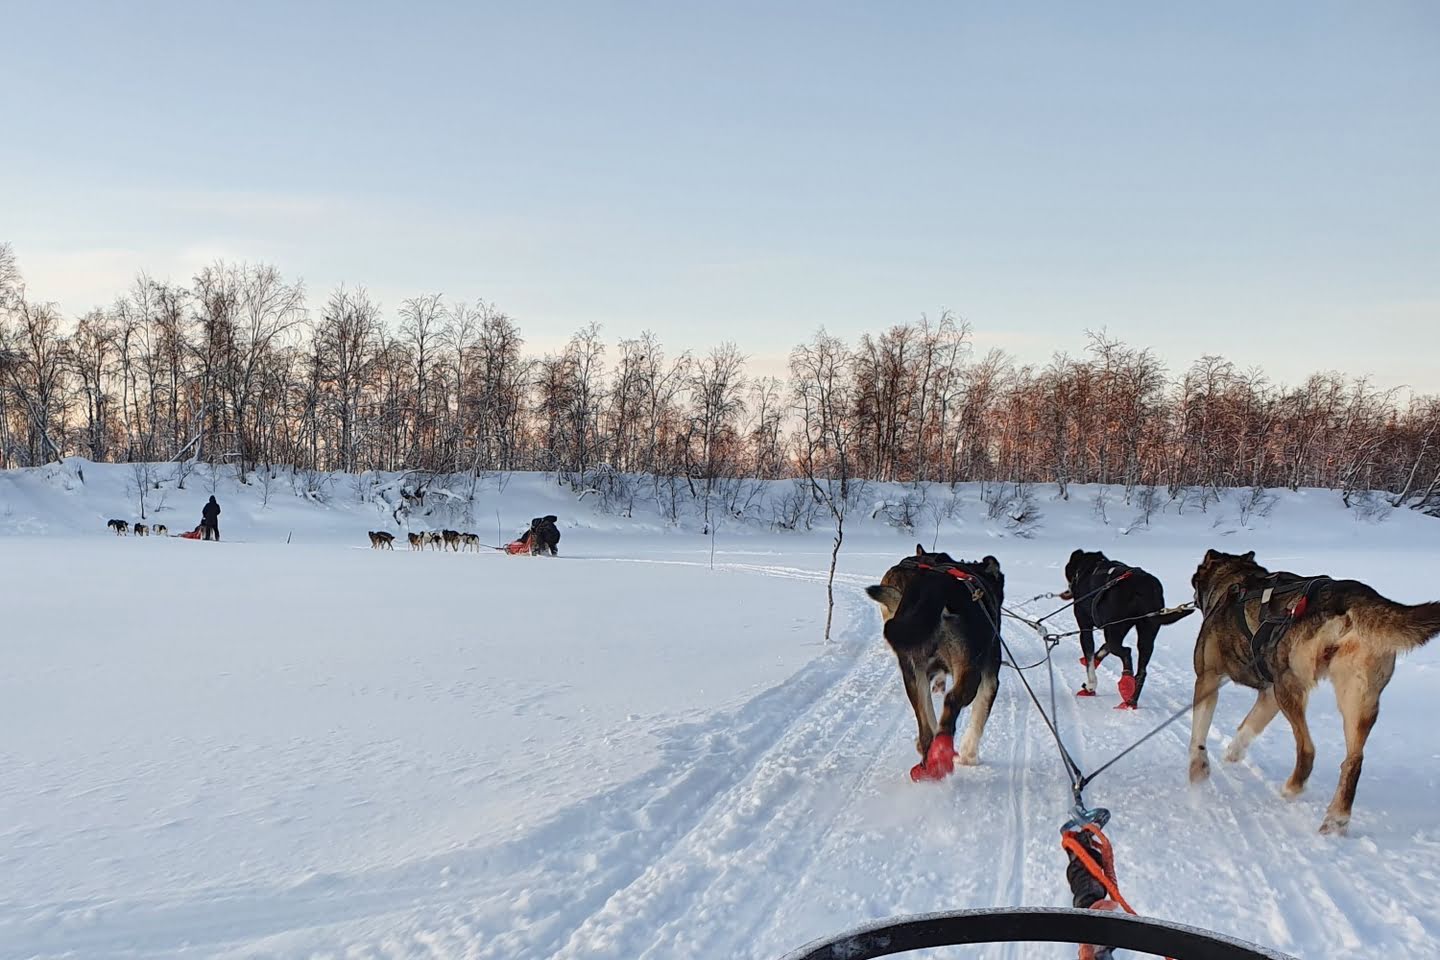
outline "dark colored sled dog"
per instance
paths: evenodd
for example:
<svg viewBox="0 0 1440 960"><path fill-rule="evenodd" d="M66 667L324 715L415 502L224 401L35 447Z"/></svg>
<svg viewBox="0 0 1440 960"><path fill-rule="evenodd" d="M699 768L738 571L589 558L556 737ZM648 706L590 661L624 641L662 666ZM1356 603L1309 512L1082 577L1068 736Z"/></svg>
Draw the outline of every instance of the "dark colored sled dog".
<svg viewBox="0 0 1440 960"><path fill-rule="evenodd" d="M1288 797L1300 794L1313 769L1314 747L1305 717L1309 692L1326 676L1332 681L1343 722L1347 749L1336 791L1319 830L1323 833L1344 833L1348 826L1362 764L1365 743L1378 716L1379 697L1394 672L1397 653L1419 647L1440 632L1440 601L1407 606L1387 599L1363 582L1269 571L1254 561L1254 550L1239 556L1208 550L1192 579L1196 602L1204 616L1194 654L1196 677L1189 769L1191 783L1207 778L1210 769L1205 745L1224 676L1260 692L1225 754L1226 761L1237 761L1278 712L1283 712L1295 735L1297 760L1284 791Z"/></svg>
<svg viewBox="0 0 1440 960"><path fill-rule="evenodd" d="M1107 654L1118 656L1122 665L1122 675L1118 684L1121 700L1117 708L1136 709L1160 626L1171 624L1190 614L1193 610L1170 611L1158 616L1145 616L1165 609L1163 586L1157 578L1144 570L1111 560L1102 552L1077 549L1071 555L1064 571L1068 588L1062 599L1079 598L1073 607L1088 679L1077 695L1095 697L1098 681L1096 669ZM1123 643L1132 626L1136 630L1138 663L1132 663L1131 652ZM1102 628L1104 644L1097 656L1094 635L1095 628Z"/></svg>
<svg viewBox="0 0 1440 960"><path fill-rule="evenodd" d="M866 593L882 607L885 638L896 655L905 689L915 714L918 731L916 747L923 760L911 769L912 780L939 780L950 774L956 761L969 766L978 762L978 747L996 695L1001 658L999 632L1004 580L998 560L989 556L978 562L956 561L946 553L928 553L919 545L915 556L906 558L886 572L880 584L868 587ZM946 675L953 679L937 725L932 700L932 683ZM953 736L961 709L972 707L968 726L957 753Z"/></svg>

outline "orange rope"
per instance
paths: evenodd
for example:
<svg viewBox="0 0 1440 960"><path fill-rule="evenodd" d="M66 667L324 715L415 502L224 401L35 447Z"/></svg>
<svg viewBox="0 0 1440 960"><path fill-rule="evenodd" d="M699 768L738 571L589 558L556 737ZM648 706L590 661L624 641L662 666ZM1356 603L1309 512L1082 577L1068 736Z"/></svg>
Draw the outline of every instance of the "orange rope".
<svg viewBox="0 0 1440 960"><path fill-rule="evenodd" d="M1125 910L1128 914L1139 916L1120 892L1115 874L1113 850L1108 839L1100 828L1095 823L1087 823L1080 829L1091 834L1101 856L1101 862L1097 863L1087 848L1080 842L1078 830L1062 833L1062 848L1074 855L1093 877L1105 888L1110 900Z"/></svg>
<svg viewBox="0 0 1440 960"><path fill-rule="evenodd" d="M1062 847L1074 855L1094 878L1104 886L1111 900L1115 901L1129 914L1138 915L1119 891L1114 870L1113 850L1108 839L1097 825L1092 823L1084 825L1082 829L1092 835L1102 857L1103 865L1097 862L1084 845L1080 843L1077 833L1071 832L1062 835Z"/></svg>

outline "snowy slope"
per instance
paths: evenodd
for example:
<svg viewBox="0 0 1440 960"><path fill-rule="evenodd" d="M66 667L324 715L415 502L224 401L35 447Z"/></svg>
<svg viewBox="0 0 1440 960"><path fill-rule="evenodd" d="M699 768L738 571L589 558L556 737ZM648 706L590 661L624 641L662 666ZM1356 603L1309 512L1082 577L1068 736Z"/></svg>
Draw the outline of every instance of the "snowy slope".
<svg viewBox="0 0 1440 960"><path fill-rule="evenodd" d="M476 527L499 510L507 537L538 512L562 515L560 560L364 550L366 529L400 529L385 506L350 495L338 478L326 500L219 483L224 544L109 537L104 519L136 517L125 468L73 462L0 477L1 569L9 591L5 670L0 672L0 957L769 957L864 919L938 909L1067 901L1057 831L1068 804L1063 773L1042 723L1007 670L977 766L933 786L909 783L914 722L862 588L922 538L866 518L854 524L842 556L835 643L820 643L828 537L728 521L711 540L647 514L625 520L604 514L539 476L489 482L469 508ZM1308 793L1292 803L1278 797L1294 751L1283 722L1199 789L1185 785L1186 722L1171 728L1095 783L1090 800L1111 807L1123 888L1140 911L1234 933L1308 958L1434 956L1440 931L1440 742L1430 721L1440 645L1402 661L1371 739L1349 838L1316 835L1344 747L1333 699L1323 687L1311 701L1318 762ZM1161 576L1171 603L1187 599L1188 578L1205 546L1258 550L1265 563L1363 578L1400 601L1440 597L1427 575L1440 524L1412 513L1359 522L1325 491L1281 495L1270 515L1241 528L1234 503L1156 515L1145 528L1113 500L1104 524L1083 487L1066 503L1040 492L1041 525L1026 539L987 519L977 490L967 488L939 533L942 548L1002 559L1012 605L1047 613L1057 602L1024 598L1061 588L1059 569L1074 546L1098 547ZM1100 763L1189 698L1195 617L1163 630L1141 712L1116 712L1112 671L1094 701L1068 695L1082 678L1073 640L1058 655L1060 728L1083 766ZM208 492L194 478L152 519L188 528ZM1211 749L1223 744L1251 703L1245 690L1224 691ZM1062 958L1070 948L1008 946L937 955ZM1022 626L1006 626L1017 657L1037 656L1041 646Z"/></svg>

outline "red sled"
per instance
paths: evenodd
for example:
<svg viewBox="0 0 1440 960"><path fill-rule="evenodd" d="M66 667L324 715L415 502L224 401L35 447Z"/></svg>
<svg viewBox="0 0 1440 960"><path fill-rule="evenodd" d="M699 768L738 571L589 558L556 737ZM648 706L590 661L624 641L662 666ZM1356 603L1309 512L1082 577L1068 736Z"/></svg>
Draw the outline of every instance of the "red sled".
<svg viewBox="0 0 1440 960"><path fill-rule="evenodd" d="M193 530L178 535L179 537L184 539L199 540L202 538L202 532L199 530Z"/></svg>
<svg viewBox="0 0 1440 960"><path fill-rule="evenodd" d="M505 545L503 549L506 554L513 555L528 554L530 551L529 545L526 541L518 540Z"/></svg>

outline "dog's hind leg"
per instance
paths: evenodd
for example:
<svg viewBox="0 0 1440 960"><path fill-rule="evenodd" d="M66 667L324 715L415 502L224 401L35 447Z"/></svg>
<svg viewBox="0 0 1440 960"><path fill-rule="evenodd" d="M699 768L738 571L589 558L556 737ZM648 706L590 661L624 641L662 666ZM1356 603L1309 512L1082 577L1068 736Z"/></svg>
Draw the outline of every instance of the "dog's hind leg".
<svg viewBox="0 0 1440 960"><path fill-rule="evenodd" d="M916 748L922 759L926 756L936 732L936 723L928 676L922 676L908 657L900 656L899 661L905 689L916 718L917 730Z"/></svg>
<svg viewBox="0 0 1440 960"><path fill-rule="evenodd" d="M1309 731L1306 716L1308 693L1290 678L1283 678L1272 689L1279 708L1291 725L1296 743L1296 765L1283 790L1287 797L1297 797L1303 790L1313 769L1315 747Z"/></svg>
<svg viewBox="0 0 1440 960"><path fill-rule="evenodd" d="M974 765L978 763L978 747L983 735L998 689L998 667L995 671L987 670L982 677L974 700L971 706L971 714L957 754L957 761L963 765Z"/></svg>
<svg viewBox="0 0 1440 960"><path fill-rule="evenodd" d="M1133 694L1128 698L1127 703L1132 706L1137 705L1148 674L1148 665L1153 654L1155 642L1159 631L1159 625L1152 620L1140 621L1136 626L1137 640L1137 667L1134 678L1135 682Z"/></svg>
<svg viewBox="0 0 1440 960"><path fill-rule="evenodd" d="M1124 639L1130 628L1129 623L1104 627L1105 643L1105 650L1119 658L1122 665L1122 675L1117 685L1120 694L1122 707L1133 707L1138 694L1138 683L1134 673L1131 651L1124 644Z"/></svg>
<svg viewBox="0 0 1440 960"><path fill-rule="evenodd" d="M1243 758L1250 744L1263 732L1279 711L1279 707L1272 688L1266 688L1258 694L1256 702L1242 722L1223 755L1226 762L1237 762Z"/></svg>
<svg viewBox="0 0 1440 960"><path fill-rule="evenodd" d="M1347 831L1363 762L1364 746L1377 719L1380 695L1393 673L1395 659L1393 654L1368 663L1355 664L1356 669L1337 669L1332 662L1330 674L1343 720L1347 754L1341 765L1337 788L1320 827L1320 833L1343 833Z"/></svg>
<svg viewBox="0 0 1440 960"><path fill-rule="evenodd" d="M962 661L952 667L953 686L945 696L937 733L953 736L961 712L974 702L980 690L983 680L978 668Z"/></svg>
<svg viewBox="0 0 1440 960"><path fill-rule="evenodd" d="M1099 661L1096 655L1093 628L1082 627L1079 632L1079 637L1082 650L1082 657L1087 673L1087 679L1081 690L1076 694L1082 696L1094 696L1098 681L1096 670Z"/></svg>

